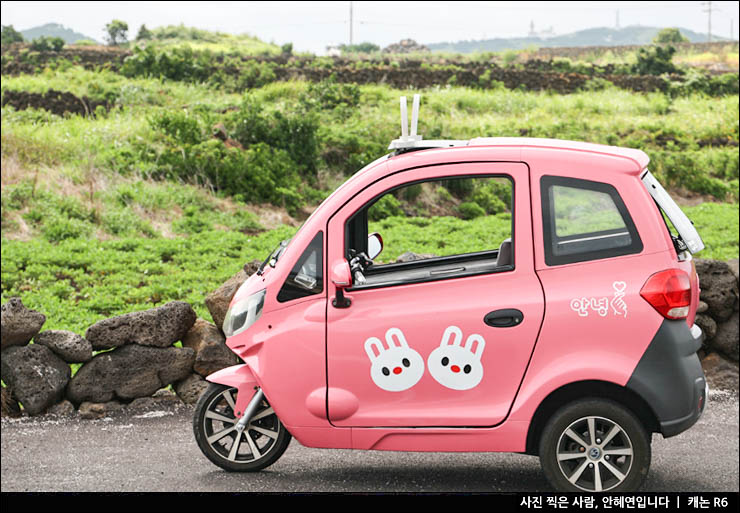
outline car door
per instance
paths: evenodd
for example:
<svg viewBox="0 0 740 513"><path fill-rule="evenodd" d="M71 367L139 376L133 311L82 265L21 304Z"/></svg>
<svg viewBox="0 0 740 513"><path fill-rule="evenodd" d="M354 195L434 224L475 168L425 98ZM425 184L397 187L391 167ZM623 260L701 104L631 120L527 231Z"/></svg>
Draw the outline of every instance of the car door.
<svg viewBox="0 0 740 513"><path fill-rule="evenodd" d="M348 289L344 292L351 302L347 308L327 307L327 346L328 416L333 425L357 427L492 426L505 419L515 397L534 347L543 317L544 303L542 288L534 271L528 169L525 164L496 162L433 166L396 173L371 185L334 214L328 222L327 260L329 265L347 257L348 246L353 238L347 231L364 209L385 193L401 186L425 181L494 175L508 178L512 183L511 216L511 256L499 255L499 241L488 241L485 232L476 251L415 264L408 268L391 265L386 279L368 280L368 284ZM450 219L432 218L431 223L446 224ZM330 298L336 295L336 288L330 283Z"/></svg>

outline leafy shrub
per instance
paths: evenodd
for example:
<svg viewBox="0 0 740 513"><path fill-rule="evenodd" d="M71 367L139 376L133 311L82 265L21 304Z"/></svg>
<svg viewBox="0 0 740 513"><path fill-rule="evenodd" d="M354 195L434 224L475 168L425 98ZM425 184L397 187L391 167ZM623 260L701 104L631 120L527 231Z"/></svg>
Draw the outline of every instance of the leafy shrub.
<svg viewBox="0 0 740 513"><path fill-rule="evenodd" d="M149 32L152 39L161 40L168 40L172 39L211 42L216 42L222 33L208 31L191 27L187 27L182 24L178 25L170 25L162 27L158 27L150 30Z"/></svg>
<svg viewBox="0 0 740 513"><path fill-rule="evenodd" d="M255 215L245 210L240 210L232 214L229 214L229 223L230 227L244 233L257 233L263 231L264 227L258 222Z"/></svg>
<svg viewBox="0 0 740 513"><path fill-rule="evenodd" d="M157 235L152 227L129 209L122 208L106 210L101 217L101 223L106 232L118 236L136 236L141 234L151 237Z"/></svg>
<svg viewBox="0 0 740 513"><path fill-rule="evenodd" d="M2 188L2 204L4 209L18 210L26 206L34 196L34 185L32 181L28 180L24 180L16 184L4 186Z"/></svg>
<svg viewBox="0 0 740 513"><path fill-rule="evenodd" d="M691 69L686 74L683 81L673 80L668 82L667 92L671 97L684 96L699 92L712 96L736 95L740 90L738 83L738 73L729 73L715 76L711 76L695 69Z"/></svg>
<svg viewBox="0 0 740 513"><path fill-rule="evenodd" d="M177 47L158 50L151 44L143 48L138 47L134 48L133 54L125 59L120 72L127 77L142 77L165 78L173 80L196 82L207 82L212 73L213 55L208 51L195 51L189 47Z"/></svg>
<svg viewBox="0 0 740 513"><path fill-rule="evenodd" d="M676 51L675 47L671 46L653 46L649 48L640 48L637 55L637 61L632 67L633 73L640 75L660 75L666 73L678 73L679 71L672 62L672 58Z"/></svg>
<svg viewBox="0 0 740 513"><path fill-rule="evenodd" d="M23 42L24 38L20 32L16 31L12 25L2 25L0 36L0 43L3 46L11 44L17 42Z"/></svg>
<svg viewBox="0 0 740 513"><path fill-rule="evenodd" d="M587 80L586 80L581 89L585 91L600 91L615 87L613 83L607 80L600 77L593 77Z"/></svg>
<svg viewBox="0 0 740 513"><path fill-rule="evenodd" d="M689 42L689 39L682 34L678 28L671 27L667 27L660 30L657 34L653 39L653 43L674 43Z"/></svg>
<svg viewBox="0 0 740 513"><path fill-rule="evenodd" d="M457 207L460 214L462 218L467 220L472 219L483 216L486 214L485 210L475 202L463 202Z"/></svg>
<svg viewBox="0 0 740 513"><path fill-rule="evenodd" d="M148 40L152 39L152 32L144 25L146 24L142 24L140 27L136 37L136 41Z"/></svg>
<svg viewBox="0 0 740 513"><path fill-rule="evenodd" d="M388 217L395 216L399 216L404 214L399 201L391 194L386 194L368 209L368 219L371 221L379 221Z"/></svg>
<svg viewBox="0 0 740 513"><path fill-rule="evenodd" d="M105 39L113 46L119 45L127 42L128 24L121 20L114 19L109 23L105 25L106 34Z"/></svg>
<svg viewBox="0 0 740 513"><path fill-rule="evenodd" d="M149 121L151 127L156 130L164 134L178 144L193 145L200 143L203 139L203 133L199 120L185 112L179 111L160 111L151 117Z"/></svg>
<svg viewBox="0 0 740 513"><path fill-rule="evenodd" d="M211 230L212 226L200 215L198 209L194 207L189 207L185 209L184 214L181 218L172 223L173 230L179 233L192 234L200 233L207 230Z"/></svg>
<svg viewBox="0 0 740 513"><path fill-rule="evenodd" d="M448 190L444 187L442 186L438 186L435 191L440 200L449 202L453 200L452 196Z"/></svg>
<svg viewBox="0 0 740 513"><path fill-rule="evenodd" d="M403 199L407 201L412 202L417 199L422 192L422 184L415 184L403 188L402 193Z"/></svg>
<svg viewBox="0 0 740 513"><path fill-rule="evenodd" d="M332 110L342 106L355 107L359 104L360 98L360 90L358 84L340 84L336 82L336 77L333 73L328 79L315 83L309 84L308 90L301 96L300 101L309 109L315 107L324 110Z"/></svg>
<svg viewBox="0 0 740 513"><path fill-rule="evenodd" d="M45 239L51 242L58 242L63 240L79 238L86 235L90 232L91 228L90 224L74 218L70 218L57 215L49 219L45 220L41 231Z"/></svg>
<svg viewBox="0 0 740 513"><path fill-rule="evenodd" d="M475 184L473 180L463 178L461 179L457 179L445 180L440 183L454 196L461 199L468 197L473 191Z"/></svg>
<svg viewBox="0 0 740 513"><path fill-rule="evenodd" d="M340 49L343 54L360 53L372 53L380 51L380 47L374 43L368 42L362 42L362 43L350 45L346 45L344 44L340 45Z"/></svg>
<svg viewBox="0 0 740 513"><path fill-rule="evenodd" d="M497 214L507 211L507 205L510 201L511 194L510 189L505 191L499 191L503 188L503 184L499 184L495 182L490 182L476 188L471 197L475 204L483 209L485 214ZM500 197L502 195L507 199L504 200ZM502 185L499 189L498 185Z"/></svg>
<svg viewBox="0 0 740 513"><path fill-rule="evenodd" d="M740 82L738 73L726 73L716 76L710 77L707 86L707 93L713 96L736 95L740 93Z"/></svg>
<svg viewBox="0 0 740 513"><path fill-rule="evenodd" d="M62 50L65 45L65 41L59 37L54 37L42 36L33 40L30 45L31 50L41 52L57 52Z"/></svg>
<svg viewBox="0 0 740 513"><path fill-rule="evenodd" d="M258 143L264 143L274 148L286 152L292 163L293 168L310 183L314 181L317 168L319 142L317 138L318 122L315 116L309 112L303 112L299 111L292 115L285 115L278 111L269 114L264 111L262 105L255 101L250 97L246 97L239 110L231 114L228 120L228 125L232 126L233 137L246 147Z"/></svg>
<svg viewBox="0 0 740 513"><path fill-rule="evenodd" d="M233 85L231 83L231 89L237 91L241 91L245 89L259 88L276 80L276 75L274 71L275 65L274 63L264 61L248 60L238 69L238 77Z"/></svg>
<svg viewBox="0 0 740 513"><path fill-rule="evenodd" d="M478 87L485 89L489 89L498 90L505 89L505 84L501 81L491 79L491 69L487 68L478 78Z"/></svg>
<svg viewBox="0 0 740 513"><path fill-rule="evenodd" d="M503 62L504 66L510 66L515 63L519 56L519 52L515 50L506 50L501 55Z"/></svg>

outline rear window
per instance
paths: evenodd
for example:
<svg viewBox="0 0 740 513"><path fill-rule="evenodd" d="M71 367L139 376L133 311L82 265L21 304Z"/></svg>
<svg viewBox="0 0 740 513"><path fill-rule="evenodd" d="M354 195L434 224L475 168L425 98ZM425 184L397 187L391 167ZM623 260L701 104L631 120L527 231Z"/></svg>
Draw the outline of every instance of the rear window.
<svg viewBox="0 0 740 513"><path fill-rule="evenodd" d="M576 262L606 258L641 252L643 246L632 220L620 196L614 187L605 183L554 176L544 176L541 180L541 185L545 258L547 265L558 265Z"/></svg>

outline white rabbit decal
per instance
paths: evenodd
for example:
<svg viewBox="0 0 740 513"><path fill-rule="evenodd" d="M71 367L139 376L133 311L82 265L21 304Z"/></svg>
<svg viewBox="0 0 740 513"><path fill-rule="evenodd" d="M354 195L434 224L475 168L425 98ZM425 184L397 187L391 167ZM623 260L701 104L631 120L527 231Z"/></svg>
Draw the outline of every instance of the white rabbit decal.
<svg viewBox="0 0 740 513"><path fill-rule="evenodd" d="M387 350L379 339L374 337L368 338L365 343L365 350L371 362L371 377L374 383L383 390L394 392L406 390L415 385L422 378L424 371L424 362L419 353L409 347L401 330L397 328L390 328L386 333Z"/></svg>
<svg viewBox="0 0 740 513"><path fill-rule="evenodd" d="M427 366L432 377L443 386L456 390L467 390L473 388L479 384L483 376L483 367L480 360L485 346L485 341L481 335L473 334L468 337L464 344L462 344L463 335L461 330L456 326L449 326L444 332L440 346L431 353L427 361ZM455 338L450 345L450 337L454 334ZM477 344L473 352L473 343Z"/></svg>

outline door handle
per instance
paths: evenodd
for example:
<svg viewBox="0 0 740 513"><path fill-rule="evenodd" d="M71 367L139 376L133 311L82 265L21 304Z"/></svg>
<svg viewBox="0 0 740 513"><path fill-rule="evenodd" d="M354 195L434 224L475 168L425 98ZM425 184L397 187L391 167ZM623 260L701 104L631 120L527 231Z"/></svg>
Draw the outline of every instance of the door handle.
<svg viewBox="0 0 740 513"><path fill-rule="evenodd" d="M519 325L523 320L523 313L517 309L500 309L489 313L483 318L486 325L493 327L511 327Z"/></svg>

